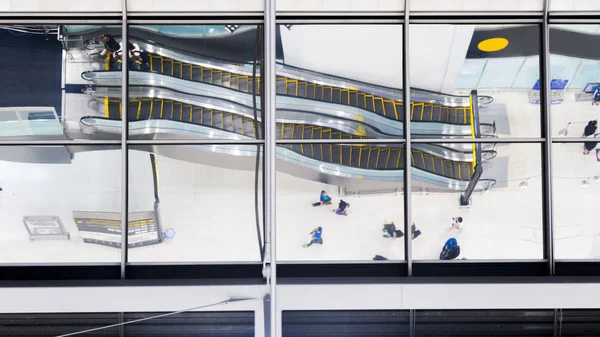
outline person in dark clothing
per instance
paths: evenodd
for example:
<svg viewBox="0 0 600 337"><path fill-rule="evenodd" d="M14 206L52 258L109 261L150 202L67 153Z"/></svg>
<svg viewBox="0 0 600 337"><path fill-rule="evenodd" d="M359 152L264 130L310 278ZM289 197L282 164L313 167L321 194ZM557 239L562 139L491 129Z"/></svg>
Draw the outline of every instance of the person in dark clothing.
<svg viewBox="0 0 600 337"><path fill-rule="evenodd" d="M597 144L597 142L585 142L584 145L584 149L583 153L584 155L588 155L590 152L591 151L596 148Z"/></svg>
<svg viewBox="0 0 600 337"><path fill-rule="evenodd" d="M327 191L322 190L320 194L320 201L313 204L313 206L330 205L332 201L331 196L330 198L326 192Z"/></svg>
<svg viewBox="0 0 600 337"><path fill-rule="evenodd" d="M592 120L591 122L590 120L584 130L583 137L587 137L592 135L595 134L595 133L597 129L597 120Z"/></svg>
<svg viewBox="0 0 600 337"><path fill-rule="evenodd" d="M311 236L311 240L308 244L304 244L303 247L305 247L305 248L310 246L313 244L323 244L322 233L322 227L318 226L320 227L314 229L310 234Z"/></svg>
<svg viewBox="0 0 600 337"><path fill-rule="evenodd" d="M600 86L596 86L592 89L594 89L593 94L593 98L592 105L598 105L598 104L600 100Z"/></svg>
<svg viewBox="0 0 600 337"><path fill-rule="evenodd" d="M383 237L396 239L401 237L405 235L402 231L397 229L394 223L389 219L385 219L384 221L384 225L383 230L386 234L383 235Z"/></svg>
<svg viewBox="0 0 600 337"><path fill-rule="evenodd" d="M452 260L457 258L460 254L460 248L455 238L451 238L446 241L446 242L444 246L440 255L440 260Z"/></svg>
<svg viewBox="0 0 600 337"><path fill-rule="evenodd" d="M108 53L113 53L121 49L120 45L112 35L108 34L103 34L105 35L100 36L100 38L104 44L105 49L99 55L103 56L107 54Z"/></svg>
<svg viewBox="0 0 600 337"><path fill-rule="evenodd" d="M416 228L416 226L415 222L413 222L411 228L411 236L413 240L419 236L421 235L421 231Z"/></svg>
<svg viewBox="0 0 600 337"><path fill-rule="evenodd" d="M338 215L342 215L346 216L347 214L347 210L350 206L351 205L343 200L340 200L338 207L338 209L333 211Z"/></svg>

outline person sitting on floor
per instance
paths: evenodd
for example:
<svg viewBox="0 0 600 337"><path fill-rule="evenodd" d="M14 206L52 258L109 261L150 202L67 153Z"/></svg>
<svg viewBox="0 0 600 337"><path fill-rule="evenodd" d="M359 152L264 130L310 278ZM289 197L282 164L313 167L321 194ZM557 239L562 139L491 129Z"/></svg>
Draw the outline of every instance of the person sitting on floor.
<svg viewBox="0 0 600 337"><path fill-rule="evenodd" d="M313 204L313 206L330 205L332 201L331 197L329 197L327 193L323 190L322 190L320 194L320 201L316 203Z"/></svg>
<svg viewBox="0 0 600 337"><path fill-rule="evenodd" d="M460 254L460 247L459 247L456 239L455 238L451 238L446 241L446 242L444 246L440 255L440 260L452 260L457 258Z"/></svg>
<svg viewBox="0 0 600 337"><path fill-rule="evenodd" d="M338 215L342 215L346 216L347 214L347 210L349 207L351 205L343 200L340 200L338 207L338 209L333 211Z"/></svg>
<svg viewBox="0 0 600 337"><path fill-rule="evenodd" d="M421 231L416 228L416 226L415 222L413 222L411 228L411 236L413 240L419 236L421 235Z"/></svg>
<svg viewBox="0 0 600 337"><path fill-rule="evenodd" d="M303 247L305 247L305 248L310 246L313 244L323 244L322 233L322 227L318 226L320 227L314 229L310 234L311 236L311 240L308 244L304 244Z"/></svg>
<svg viewBox="0 0 600 337"><path fill-rule="evenodd" d="M404 233L400 230L398 230L392 220L388 219L384 219L384 225L383 230L386 234L382 235L387 238L391 238L395 239L404 236Z"/></svg>

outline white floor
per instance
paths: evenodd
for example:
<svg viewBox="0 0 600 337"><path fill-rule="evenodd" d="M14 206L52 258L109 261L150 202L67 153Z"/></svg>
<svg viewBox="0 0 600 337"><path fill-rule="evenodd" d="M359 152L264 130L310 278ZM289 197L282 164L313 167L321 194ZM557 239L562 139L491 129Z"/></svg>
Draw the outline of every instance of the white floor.
<svg viewBox="0 0 600 337"><path fill-rule="evenodd" d="M118 249L83 243L72 219L73 210L119 212L120 194L120 150L77 153L71 164L28 164L0 161L0 223L0 263L81 262L118 262L121 255ZM458 208L458 194L432 193L415 193L412 200L413 217L423 234L413 242L414 259L437 259L443 242L453 235L458 239L463 257L470 259L538 259L542 257L542 212L541 147L537 144L510 144L498 146L498 157L509 157L507 186L473 196L473 205L467 209ZM176 238L159 245L130 249L130 260L136 262L180 262L259 261L259 252L254 209L254 173L208 166L157 156L160 177L161 219L164 228L175 228ZM403 195L379 195L342 197L351 204L348 217L334 215L330 207L311 207L323 188L338 200L338 188L280 173L277 177L277 206L278 258L282 261L338 260L370 260L375 254L394 259L403 259L403 241L382 238L381 227L383 219L390 218L402 227ZM600 256L596 243L600 233L600 226L595 223L595 198L599 193L600 164L593 155L583 156L581 144L554 144L553 151L555 237L556 257L560 259L594 259ZM131 151L130 211L147 211L152 209L152 176L147 152ZM558 140L558 132L570 120L569 136L579 136L588 120L595 118L600 109L585 102L574 102L573 93L566 93L564 104L553 106L553 134ZM535 111L540 107L526 103L526 92L514 92L509 95L495 94L496 102L508 102L512 107L509 113L512 134L500 136L538 136L529 131L540 126ZM72 235L71 241L31 242L21 219L26 215L58 215ZM323 226L324 245L303 248L302 244L310 241L309 232L316 226ZM451 217L461 215L466 220L462 233L447 232ZM519 187L526 182L527 188Z"/></svg>

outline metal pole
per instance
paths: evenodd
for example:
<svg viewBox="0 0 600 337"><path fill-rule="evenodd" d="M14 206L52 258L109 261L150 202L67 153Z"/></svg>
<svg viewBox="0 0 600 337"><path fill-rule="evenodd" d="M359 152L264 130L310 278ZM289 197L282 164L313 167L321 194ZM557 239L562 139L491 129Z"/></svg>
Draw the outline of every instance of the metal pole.
<svg viewBox="0 0 600 337"><path fill-rule="evenodd" d="M405 237L405 257L407 264L407 276L412 276L412 242L411 227L412 223L411 196L411 144L410 121L411 114L410 93L410 74L409 69L410 65L409 54L409 22L410 0L405 0L402 49L403 65L403 89L404 111L404 135L406 140L404 150L405 155L404 159L404 211Z"/></svg>
<svg viewBox="0 0 600 337"><path fill-rule="evenodd" d="M275 199L276 187L276 105L276 73L276 45L276 13L275 0L265 0L264 23L265 28L264 45L264 76L263 80L265 100L264 112L265 158L265 222L267 235L265 239L266 254L264 258L265 276L268 281L270 306L267 314L270 318L268 326L265 326L265 336L278 336L278 324L276 288L276 215L276 204Z"/></svg>
<svg viewBox="0 0 600 337"><path fill-rule="evenodd" d="M128 98L128 50L127 52L128 38L127 11L127 0L122 0L122 47L123 51L122 74L122 92L121 96L122 108L122 113L121 117L122 121L121 128L122 135L121 139L122 143L121 154L121 190L121 269L121 278L126 279L126 265L128 258L128 146L127 142L128 136L128 120L127 116Z"/></svg>
<svg viewBox="0 0 600 337"><path fill-rule="evenodd" d="M544 20L542 26L542 50L540 79L541 89L541 104L543 120L543 133L545 138L543 156L543 176L544 212L543 217L545 218L544 225L545 234L544 237L544 254L548 261L548 271L550 276L555 274L553 221L552 174L552 132L550 103L551 99L550 90L550 75L549 26L548 22L549 6L549 0L544 0Z"/></svg>

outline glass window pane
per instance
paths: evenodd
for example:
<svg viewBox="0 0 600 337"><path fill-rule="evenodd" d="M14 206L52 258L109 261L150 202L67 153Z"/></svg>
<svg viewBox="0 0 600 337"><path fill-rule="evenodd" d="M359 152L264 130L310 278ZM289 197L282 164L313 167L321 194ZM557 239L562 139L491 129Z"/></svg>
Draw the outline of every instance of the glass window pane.
<svg viewBox="0 0 600 337"><path fill-rule="evenodd" d="M154 138L169 139L254 139L263 137L260 91L260 80L262 53L262 26L230 24L216 25L157 25L131 26L129 32L130 45L129 102L128 106L129 134L131 139L140 139L152 134ZM117 118L119 111L118 103L109 113Z"/></svg>
<svg viewBox="0 0 600 337"><path fill-rule="evenodd" d="M595 207L595 201L600 193L600 177L597 143L593 138L589 142L581 143L553 143L553 178L554 218L555 258L560 259L595 259L600 258L600 252L596 240L600 232L594 221ZM587 125L574 125L570 130L574 137L579 137Z"/></svg>
<svg viewBox="0 0 600 337"><path fill-rule="evenodd" d="M69 263L120 262L121 197L120 158L120 147L89 146L39 146L35 147L3 146L0 150L0 211L2 223L0 241L0 263Z"/></svg>
<svg viewBox="0 0 600 337"><path fill-rule="evenodd" d="M0 45L7 46L0 54L0 62L11 66L3 67L0 82L3 91L0 100L0 139L23 140L48 139L55 140L104 139L118 139L120 129L113 130L110 134L91 129L89 122L98 119L105 119L105 99L91 86L95 83L89 74L105 72L106 58L102 53L104 45L99 36L103 34L114 35L121 30L120 26L75 26L71 25L29 26L13 26L0 27ZM113 47L118 47L118 42L110 40Z"/></svg>
<svg viewBox="0 0 600 337"><path fill-rule="evenodd" d="M551 0L550 3L550 11L585 11L596 10L594 11L600 10L600 5L597 1L591 0Z"/></svg>
<svg viewBox="0 0 600 337"><path fill-rule="evenodd" d="M370 260L378 255L390 260L400 260L404 258L403 196L402 191L404 150L402 145L363 145L305 144L301 145L280 145L277 149L277 203L278 249L277 256L280 261L316 260L327 261L359 261ZM388 231L384 231L384 224L388 225Z"/></svg>
<svg viewBox="0 0 600 337"><path fill-rule="evenodd" d="M237 262L260 261L263 238L262 191L262 156L256 145L173 146L130 146L130 164L129 179L130 221L129 262Z"/></svg>
<svg viewBox="0 0 600 337"><path fill-rule="evenodd" d="M565 90L552 90L552 103L550 107L552 114L552 132L554 136L578 137L583 134L584 129L588 122L597 119L597 101L600 101L600 94L594 91L600 87L600 56L591 46L595 46L600 39L598 29L599 25L550 25L550 64L552 72L552 78L555 82L559 81L566 82Z"/></svg>
<svg viewBox="0 0 600 337"><path fill-rule="evenodd" d="M540 128L539 81L539 27L535 25L416 25L411 25L410 52L412 131L413 138L479 137L476 131L483 137L540 137Z"/></svg>
<svg viewBox="0 0 600 337"><path fill-rule="evenodd" d="M277 45L282 54L278 59L276 88L277 94L277 105L278 139L315 139L386 138L400 138L403 133L402 52L402 25L277 25L281 38ZM383 54L379 48L357 48L356 41L366 41L386 47Z"/></svg>
<svg viewBox="0 0 600 337"><path fill-rule="evenodd" d="M276 10L279 12L294 11L294 12L305 11L315 12L322 11L352 11L359 11L402 11L404 8L404 0L381 0L377 1L367 0L353 0L349 1L327 0L308 1L304 0L276 0Z"/></svg>
<svg viewBox="0 0 600 337"><path fill-rule="evenodd" d="M488 0L484 1L480 0L413 0L410 4L410 10L413 11L541 11L543 8L543 0Z"/></svg>
<svg viewBox="0 0 600 337"><path fill-rule="evenodd" d="M460 246L446 259L542 259L543 253L541 171L541 144L501 144L485 143L473 150L472 144L424 144L414 143L412 151L413 156L412 177L412 219L423 234L413 241L413 256L415 260L434 260L441 259L443 247ZM468 196L471 203L465 203ZM470 186L474 191L469 194ZM473 152L476 158L473 162Z"/></svg>

